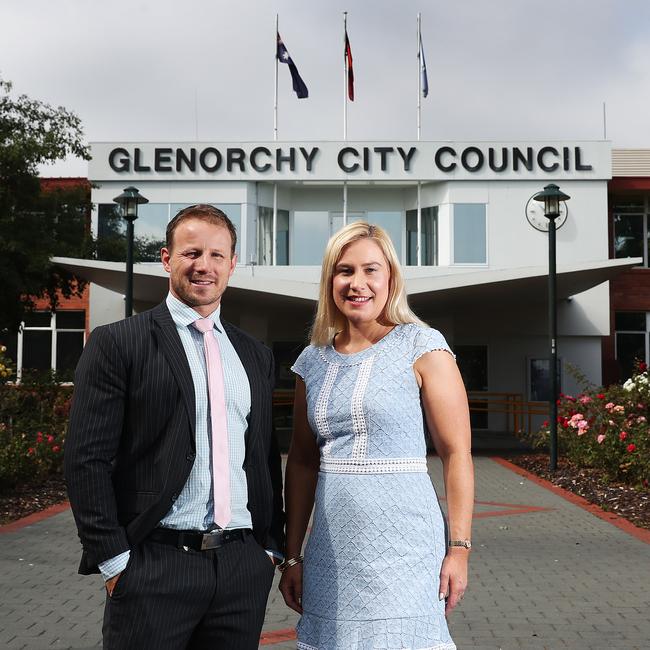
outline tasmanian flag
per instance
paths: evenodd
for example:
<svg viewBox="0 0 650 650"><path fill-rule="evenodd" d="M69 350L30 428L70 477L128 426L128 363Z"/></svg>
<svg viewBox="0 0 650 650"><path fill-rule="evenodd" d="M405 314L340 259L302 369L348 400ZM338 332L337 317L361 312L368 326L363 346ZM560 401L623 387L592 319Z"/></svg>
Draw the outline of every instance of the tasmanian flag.
<svg viewBox="0 0 650 650"><path fill-rule="evenodd" d="M421 36L420 35L419 49L418 56L420 60L420 68L421 86L421 90L423 97L427 97L429 92L427 71L422 42Z"/></svg>
<svg viewBox="0 0 650 650"><path fill-rule="evenodd" d="M308 98L308 90L306 85L300 76L296 66L290 56L278 32L277 34L277 51L276 55L279 61L288 65L293 83L293 88L298 98Z"/></svg>
<svg viewBox="0 0 650 650"><path fill-rule="evenodd" d="M344 54L347 65L348 79L348 96L350 101L354 101L354 83L353 62L351 50L347 33L346 29L345 36L345 54Z"/></svg>

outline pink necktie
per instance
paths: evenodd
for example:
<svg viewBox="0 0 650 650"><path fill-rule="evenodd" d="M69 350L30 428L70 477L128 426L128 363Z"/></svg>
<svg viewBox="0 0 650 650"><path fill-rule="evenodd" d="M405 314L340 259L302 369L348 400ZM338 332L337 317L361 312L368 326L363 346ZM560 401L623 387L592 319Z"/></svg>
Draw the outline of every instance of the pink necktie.
<svg viewBox="0 0 650 650"><path fill-rule="evenodd" d="M225 528L231 519L230 492L230 476L228 434L223 372L219 346L213 332L214 322L210 319L198 319L193 324L196 329L203 333L208 382L212 435L212 466L214 509L214 520L219 527Z"/></svg>

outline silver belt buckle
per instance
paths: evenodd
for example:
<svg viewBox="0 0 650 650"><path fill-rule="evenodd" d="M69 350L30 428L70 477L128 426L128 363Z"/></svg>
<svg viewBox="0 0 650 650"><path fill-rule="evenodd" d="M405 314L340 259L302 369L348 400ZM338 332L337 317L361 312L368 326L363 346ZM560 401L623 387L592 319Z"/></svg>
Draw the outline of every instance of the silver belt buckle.
<svg viewBox="0 0 650 650"><path fill-rule="evenodd" d="M209 533L203 534L202 539L201 546L201 550L209 550L213 549L218 548L222 545L221 543L222 531L216 530Z"/></svg>

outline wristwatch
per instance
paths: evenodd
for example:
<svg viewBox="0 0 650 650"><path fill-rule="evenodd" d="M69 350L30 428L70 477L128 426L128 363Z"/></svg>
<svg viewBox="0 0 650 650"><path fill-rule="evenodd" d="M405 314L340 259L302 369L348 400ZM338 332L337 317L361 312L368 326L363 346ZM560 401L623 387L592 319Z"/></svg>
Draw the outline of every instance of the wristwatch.
<svg viewBox="0 0 650 650"><path fill-rule="evenodd" d="M471 540L467 539L463 540L450 540L448 544L449 547L462 547L466 549L471 549L472 545Z"/></svg>

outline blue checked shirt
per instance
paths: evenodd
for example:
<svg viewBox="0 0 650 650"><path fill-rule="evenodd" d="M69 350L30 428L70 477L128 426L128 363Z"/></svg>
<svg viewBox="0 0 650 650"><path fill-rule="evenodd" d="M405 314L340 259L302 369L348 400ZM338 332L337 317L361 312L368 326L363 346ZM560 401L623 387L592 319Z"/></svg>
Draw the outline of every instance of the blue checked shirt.
<svg viewBox="0 0 650 650"><path fill-rule="evenodd" d="M195 390L196 414L196 457L188 480L171 509L159 523L163 527L184 530L204 530L214 527L212 490L210 416L203 334L191 324L202 317L193 309L169 293L166 302L176 326L189 363ZM214 335L218 341L222 359L227 416L230 463L231 508L232 518L227 528L252 528L251 515L247 508L248 496L246 476L243 467L245 452L245 437L251 405L250 386L246 372L220 321L220 307L209 316L215 322ZM130 559L127 551L98 565L105 581L123 571Z"/></svg>

